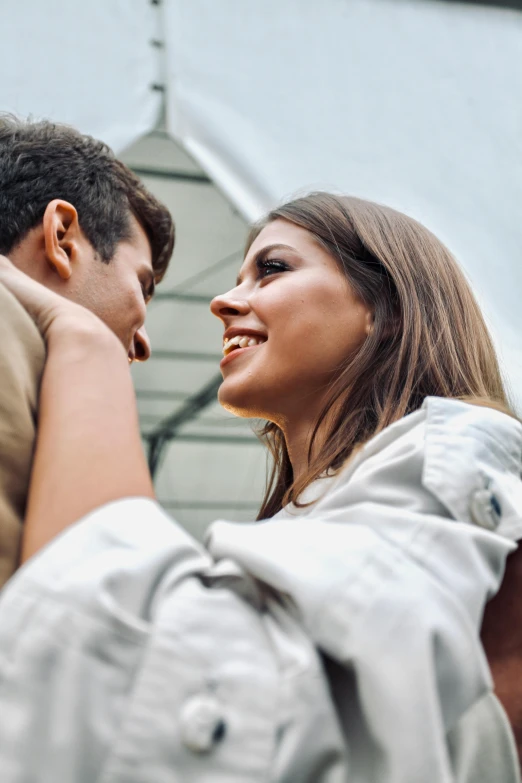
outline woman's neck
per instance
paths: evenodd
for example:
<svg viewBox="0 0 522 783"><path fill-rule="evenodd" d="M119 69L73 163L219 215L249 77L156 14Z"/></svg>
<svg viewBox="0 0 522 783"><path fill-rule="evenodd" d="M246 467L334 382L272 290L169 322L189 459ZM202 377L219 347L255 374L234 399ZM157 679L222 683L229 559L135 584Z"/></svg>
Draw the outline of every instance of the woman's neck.
<svg viewBox="0 0 522 783"><path fill-rule="evenodd" d="M313 425L307 423L300 426L283 427L283 431L288 452L292 468L294 482L299 480L304 474L308 468L309 462L308 456L310 440L313 430Z"/></svg>
<svg viewBox="0 0 522 783"><path fill-rule="evenodd" d="M320 399L315 406L309 405L307 410L302 415L289 417L279 424L283 432L293 472L293 482L299 481L306 473L310 465L325 446L331 429L339 411L339 406L335 404L330 406L315 435L310 455L310 443L316 426L323 409L324 399Z"/></svg>
<svg viewBox="0 0 522 783"><path fill-rule="evenodd" d="M323 421L318 429L314 439L310 454L310 445L312 436L318 419L316 418L284 423L282 428L292 468L294 482L299 481L308 470L311 463L320 451L320 449L324 446L328 427L327 422Z"/></svg>

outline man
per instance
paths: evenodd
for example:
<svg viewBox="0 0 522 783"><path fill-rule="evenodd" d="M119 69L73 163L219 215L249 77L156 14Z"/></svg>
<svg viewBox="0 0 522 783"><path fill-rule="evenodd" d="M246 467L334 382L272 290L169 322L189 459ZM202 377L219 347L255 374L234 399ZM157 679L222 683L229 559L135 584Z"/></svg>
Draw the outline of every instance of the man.
<svg viewBox="0 0 522 783"><path fill-rule="evenodd" d="M0 253L7 255L18 268L57 293L87 307L102 319L120 339L128 353L129 361L144 361L150 356L150 345L144 326L146 305L166 271L174 245L174 225L169 212L125 165L118 161L106 145L69 127L49 122L25 122L10 116L0 116ZM0 286L0 334L2 341L0 400L0 588L16 568L35 432L37 390L45 355L44 347L38 331L24 310L4 288Z"/></svg>

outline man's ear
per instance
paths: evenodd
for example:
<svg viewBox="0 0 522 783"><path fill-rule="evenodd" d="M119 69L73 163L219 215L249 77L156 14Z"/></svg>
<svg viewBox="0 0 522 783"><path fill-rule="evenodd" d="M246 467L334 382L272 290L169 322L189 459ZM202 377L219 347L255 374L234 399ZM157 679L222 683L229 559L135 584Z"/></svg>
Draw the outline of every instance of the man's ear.
<svg viewBox="0 0 522 783"><path fill-rule="evenodd" d="M71 276L74 264L79 254L82 238L82 234L79 224L77 212L74 206L68 202L60 199L55 199L47 205L43 219L43 224L45 252L48 263L58 274L62 280L68 280Z"/></svg>

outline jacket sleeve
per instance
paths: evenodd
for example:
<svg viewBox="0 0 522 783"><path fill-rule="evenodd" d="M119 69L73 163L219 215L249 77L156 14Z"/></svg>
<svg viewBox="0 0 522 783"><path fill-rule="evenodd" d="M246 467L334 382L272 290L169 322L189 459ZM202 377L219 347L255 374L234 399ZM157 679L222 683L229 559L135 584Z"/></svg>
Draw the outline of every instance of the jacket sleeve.
<svg viewBox="0 0 522 783"><path fill-rule="evenodd" d="M208 544L215 557L232 557L246 569L293 600L310 636L335 664L335 683L351 680L343 704L338 702L353 760L362 759L360 780L369 783L452 783L456 780L447 739L469 709L493 688L479 636L484 605L501 584L506 558L516 545L501 533L503 521L487 526L487 509L501 509L508 531L513 529L514 494L520 493L520 426L499 414L452 401L430 400L431 407L419 414L409 430L407 418L373 440L318 503L296 518L290 515L255 526L239 526L223 522L213 524Z"/></svg>
<svg viewBox="0 0 522 783"><path fill-rule="evenodd" d="M274 753L274 724L280 675L277 662L252 591L252 602L228 586L207 585L211 558L151 500L129 499L102 508L72 527L23 566L0 593L0 775L1 783L97 783L101 781L124 783L199 780L219 783L263 780Z"/></svg>

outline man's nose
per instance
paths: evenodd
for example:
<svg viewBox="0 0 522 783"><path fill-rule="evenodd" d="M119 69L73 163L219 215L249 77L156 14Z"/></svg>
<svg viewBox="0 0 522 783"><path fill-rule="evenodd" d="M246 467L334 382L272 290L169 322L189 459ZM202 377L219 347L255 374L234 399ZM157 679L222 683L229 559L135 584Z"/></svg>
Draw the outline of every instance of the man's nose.
<svg viewBox="0 0 522 783"><path fill-rule="evenodd" d="M134 361L143 362L149 360L151 353L151 344L145 328L143 325L136 333L134 339Z"/></svg>

